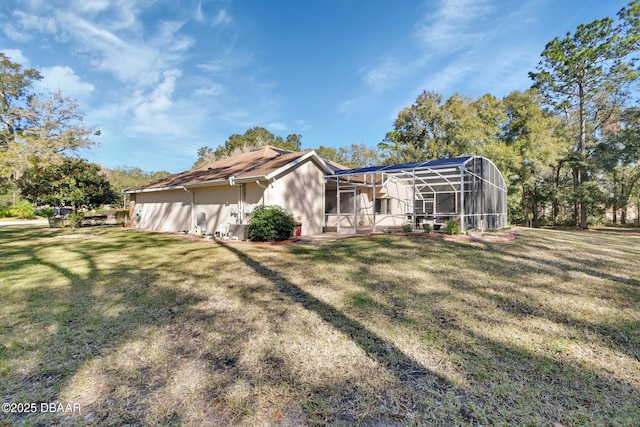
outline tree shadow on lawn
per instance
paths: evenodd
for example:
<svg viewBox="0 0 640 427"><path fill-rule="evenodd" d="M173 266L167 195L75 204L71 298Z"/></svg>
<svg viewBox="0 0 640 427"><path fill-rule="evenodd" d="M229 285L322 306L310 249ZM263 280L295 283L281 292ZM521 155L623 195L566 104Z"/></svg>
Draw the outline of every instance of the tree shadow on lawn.
<svg viewBox="0 0 640 427"><path fill-rule="evenodd" d="M618 324L596 323L579 319L571 313L554 310L530 300L528 295L518 292L519 283L529 273L545 275L551 281L563 272L569 281L572 272L582 272L611 282L618 297L623 298L636 280L603 273L591 267L588 261L553 259L540 259L527 255L531 248L526 238L514 244L488 244L434 241L426 248L424 240L363 238L363 246L352 240L362 251L340 251L344 245L330 245L313 248L293 248L292 252L302 256L310 263L316 261L328 264L349 264L354 285L368 289L362 304L363 319L379 321L385 317L389 324L400 321L410 334L423 335L428 343L444 350L452 360L457 360L469 377L469 381L477 385L470 393L481 395L474 403L484 402L483 416L476 413L479 422L505 422L524 423L536 418L536 402L540 402L540 417L537 422L544 424L554 420L566 423L607 422L627 424L639 420L637 388L639 384L631 384L613 374L604 373L586 360L571 362L543 349L534 353L516 342L502 341L478 335L465 321L464 315L475 317L475 321L500 327L495 318L480 307L464 307L474 302L461 302L458 309L439 308L441 300L455 296L476 295L491 310L522 318L520 328L536 317L583 331L595 341L585 341L583 345L595 344L625 353L640 361L638 351L639 343L630 338L639 322L632 320ZM443 273L437 281L455 293L419 290L419 278L410 278L416 283L399 283L393 275L402 275L408 253L442 255L458 257L453 267L467 269L451 275ZM503 272L502 283L480 283L476 278L486 271ZM378 274L367 277L373 265L388 266L388 275ZM507 294L492 294L486 287L501 287L508 281ZM515 387L527 403L509 402L515 395L508 390ZM412 267L431 275L438 270L419 264ZM552 246L549 240L537 239L536 246L549 250ZM490 405L494 412L503 416L496 419L486 418ZM617 422L611 421L619 409L624 409ZM432 320L416 319L416 310ZM505 403L496 405L495 395L505 398ZM540 286L535 284L521 283L523 288ZM593 418L588 415L593 411L603 415ZM571 337L571 342L580 342L580 337ZM353 313L358 317L359 309L353 309ZM425 258L424 263L434 262ZM547 292L557 293L544 287Z"/></svg>
<svg viewBox="0 0 640 427"><path fill-rule="evenodd" d="M237 249L231 245L221 245L226 249L234 254L244 263L252 268L256 273L272 282L276 289L289 299L309 311L316 314L325 322L347 337L360 348L372 359L398 379L403 386L419 394L424 393L426 389L431 389L437 394L453 393L459 396L466 396L466 391L418 362L387 340L376 334L357 321L347 316L337 309L315 297L287 279L277 271L253 259L243 251ZM251 291L246 289L242 296L247 300L251 301ZM383 422L390 422L394 420L387 420Z"/></svg>
<svg viewBox="0 0 640 427"><path fill-rule="evenodd" d="M72 268L40 256L38 251L56 249L46 243L23 251L29 255L28 264L33 268L48 269L52 272L49 277L64 277L67 284L53 287L45 280L2 291L11 302L21 302L25 305L2 329L4 358L7 364L18 368L3 385L3 401L44 403L51 402L66 402L61 394L75 375L95 358L116 351L118 346L130 339L146 327L159 328L172 324L176 316L185 316L190 313L189 306L199 302L198 296L186 292L173 290L159 283L160 275L153 269L140 269L132 264L119 266L116 272L100 270L89 250L79 249L67 244L64 249L73 255L76 267L81 263L85 271L78 273ZM35 416L38 423L57 423L61 421L60 414L5 414L0 422L27 423ZM83 407L80 414L61 414L83 417L92 412L88 421L100 423L109 416L105 410L85 401L89 406ZM125 404L120 410L126 412L127 403L133 418L139 414L134 402L112 402L113 405ZM104 389L99 392L109 395L113 389ZM75 402L85 400L84 396L75 396Z"/></svg>
<svg viewBox="0 0 640 427"><path fill-rule="evenodd" d="M552 308L550 304L535 300L532 294L520 292L520 289L539 289L551 297L592 298L605 301L609 306L619 308L623 307L640 309L640 281L634 278L608 273L594 268L593 260L569 256L560 249L553 249L552 238L546 239L539 236L528 236L518 239L517 244L482 243L474 245L458 242L441 243L453 247L465 272L452 277L443 277L442 281L452 288L480 296L484 300L491 301L503 311L523 317L523 323L528 318L539 318L580 330L587 334L601 345L615 351L621 351L640 362L640 342L633 338L640 324L637 320L630 319L614 322L602 316L600 322L583 320L574 312ZM575 274L582 274L609 282L602 286L584 284L579 290L570 291L558 286L565 282L577 282ZM508 283L509 287L500 293L488 292L494 283L481 284L474 278L486 271L499 272L501 283L497 289ZM537 242L532 245L548 248L546 257L534 257L531 241ZM545 276L545 286L528 282L528 274ZM615 255L608 253L604 248L603 253L607 258L602 262L616 263ZM559 237L566 240L572 237L568 235ZM616 241L607 241L608 245L614 245Z"/></svg>
<svg viewBox="0 0 640 427"><path fill-rule="evenodd" d="M209 245L198 248L175 237L121 233L111 240L94 239L57 241L52 239L43 239L15 250L22 260L0 292L10 312L0 330L0 392L3 402L38 403L57 402L81 404L81 413L0 413L0 425L31 424L104 424L108 425L170 423L220 424L240 419L238 413L215 404L244 377L234 367L234 361L242 354L246 337L254 326L245 323L240 315L225 309L202 309L208 299L201 289L189 289L190 270L182 268L181 260L195 261L201 249L213 256L220 249ZM131 251L143 258L147 249L157 251L160 245L172 254L168 265L160 265L152 259L146 260L147 268L141 268ZM213 343L203 342L201 338L211 333L214 324L229 330ZM185 385L200 387L197 397L174 391ZM128 249L126 262L104 262ZM15 242L23 240L20 230L12 234ZM31 238L43 236L22 231L22 235Z"/></svg>

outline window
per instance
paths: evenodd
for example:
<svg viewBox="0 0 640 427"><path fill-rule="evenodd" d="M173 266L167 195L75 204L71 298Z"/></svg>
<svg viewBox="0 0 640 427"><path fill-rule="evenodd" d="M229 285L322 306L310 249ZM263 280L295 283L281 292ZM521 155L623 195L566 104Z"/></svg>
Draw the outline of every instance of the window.
<svg viewBox="0 0 640 427"><path fill-rule="evenodd" d="M385 198L380 198L382 199L376 199L375 202L375 213L378 214L391 214L391 204L389 199Z"/></svg>

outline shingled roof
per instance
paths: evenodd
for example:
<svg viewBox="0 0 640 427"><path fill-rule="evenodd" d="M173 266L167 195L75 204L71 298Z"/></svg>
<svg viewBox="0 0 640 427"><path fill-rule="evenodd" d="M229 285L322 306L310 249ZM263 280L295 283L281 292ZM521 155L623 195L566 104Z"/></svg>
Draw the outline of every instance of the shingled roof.
<svg viewBox="0 0 640 427"><path fill-rule="evenodd" d="M318 165L329 173L333 173L332 168L313 151L294 152L271 146L265 146L251 151L216 161L203 166L179 173L145 185L125 190L125 193L133 193L163 190L238 182L251 182L257 180L268 180L284 172L302 162L310 158L316 161Z"/></svg>

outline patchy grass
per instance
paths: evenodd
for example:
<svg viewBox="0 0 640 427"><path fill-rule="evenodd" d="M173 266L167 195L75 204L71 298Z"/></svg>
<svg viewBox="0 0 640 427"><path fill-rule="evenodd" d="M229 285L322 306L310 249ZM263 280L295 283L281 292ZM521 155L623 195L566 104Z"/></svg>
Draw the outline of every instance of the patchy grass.
<svg viewBox="0 0 640 427"><path fill-rule="evenodd" d="M61 233L16 227L0 227L0 396L3 402L26 403L58 402L80 404L80 413L0 413L0 425L64 424L69 425L225 424L256 425L402 425L425 424L454 425L640 425L640 282L637 263L640 258L640 235L632 233L520 230L515 241L507 243L460 242L418 237L360 237L331 243L260 246L188 242L182 237L114 230L95 230L85 238L63 239Z"/></svg>

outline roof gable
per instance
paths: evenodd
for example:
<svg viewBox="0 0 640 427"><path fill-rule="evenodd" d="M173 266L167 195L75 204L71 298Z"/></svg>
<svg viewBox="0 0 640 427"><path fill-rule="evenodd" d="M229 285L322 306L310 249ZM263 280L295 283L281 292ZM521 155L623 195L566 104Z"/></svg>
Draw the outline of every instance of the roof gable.
<svg viewBox="0 0 640 427"><path fill-rule="evenodd" d="M242 181L250 181L271 178L286 172L298 164L308 159L314 160L318 166L328 174L333 172L329 166L313 151L299 152L294 152L271 146L265 146L257 149L213 162L206 165L173 175L146 185L126 190L126 194L147 191L153 191L205 185L214 185L218 183Z"/></svg>

